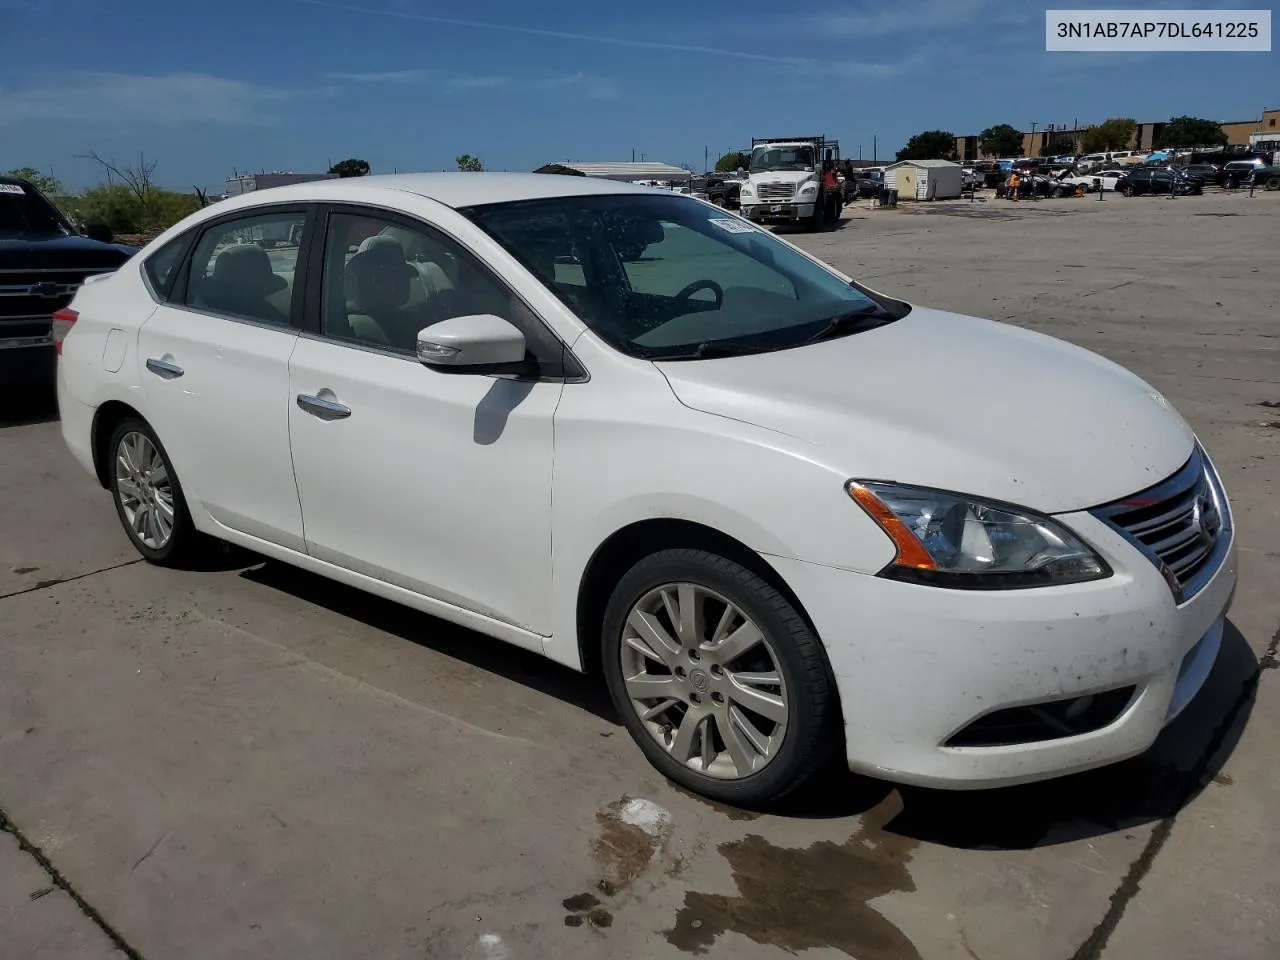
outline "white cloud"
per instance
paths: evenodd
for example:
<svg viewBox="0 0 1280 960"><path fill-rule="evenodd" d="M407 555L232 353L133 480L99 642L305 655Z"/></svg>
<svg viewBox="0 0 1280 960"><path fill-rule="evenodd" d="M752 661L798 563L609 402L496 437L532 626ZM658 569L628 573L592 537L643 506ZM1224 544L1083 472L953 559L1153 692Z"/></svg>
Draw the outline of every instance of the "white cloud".
<svg viewBox="0 0 1280 960"><path fill-rule="evenodd" d="M582 92L588 99L603 100L618 100L621 96L621 89L613 79L588 74L583 71L578 71L574 73L550 77L538 82L537 86L550 89L574 89Z"/></svg>
<svg viewBox="0 0 1280 960"><path fill-rule="evenodd" d="M800 18L803 27L829 39L876 37L907 33L921 33L962 28L988 28L994 25L1027 22L1038 11L1024 8L1009 0L899 0L894 3L875 3L851 11L826 13Z"/></svg>
<svg viewBox="0 0 1280 960"><path fill-rule="evenodd" d="M155 123L168 124L201 123L240 124L268 121L270 106L297 96L296 92L260 86L252 83L197 73L175 73L156 76L84 71L59 74L27 87L0 89L0 124L13 124L30 121L67 121L110 124L131 123Z"/></svg>
<svg viewBox="0 0 1280 960"><path fill-rule="evenodd" d="M418 81L434 75L434 71L419 69L360 73L350 73L338 72L324 74L327 79L351 83L401 83Z"/></svg>
<svg viewBox="0 0 1280 960"><path fill-rule="evenodd" d="M449 79L446 84L449 90L458 91L495 89L506 86L510 83L510 78L503 76L458 76Z"/></svg>

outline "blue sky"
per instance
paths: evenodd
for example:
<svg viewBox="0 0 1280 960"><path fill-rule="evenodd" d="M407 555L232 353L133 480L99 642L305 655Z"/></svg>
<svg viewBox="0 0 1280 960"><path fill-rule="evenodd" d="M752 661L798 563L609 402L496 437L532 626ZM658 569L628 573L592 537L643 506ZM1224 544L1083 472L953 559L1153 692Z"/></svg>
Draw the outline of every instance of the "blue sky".
<svg viewBox="0 0 1280 960"><path fill-rule="evenodd" d="M157 162L156 180L174 188L217 185L235 169L311 171L348 156L366 158L377 172L443 169L461 152L479 155L490 169L526 170L556 160L655 159L701 167L706 147L715 155L758 136L821 133L839 138L846 155L892 154L915 131L941 128L963 135L1003 121L1025 129L1126 116L1153 121L1184 113L1222 120L1249 119L1280 105L1278 53L1069 54L1044 52L1044 4L1013 0L790 0L662 0L609 6L596 0L443 2L427 0L0 0L0 170L30 164L79 187L98 180L93 164L75 157L90 150L125 163L142 151ZM1131 7L1211 7L1216 0L1164 0ZM1054 7L1119 6L1078 0Z"/></svg>

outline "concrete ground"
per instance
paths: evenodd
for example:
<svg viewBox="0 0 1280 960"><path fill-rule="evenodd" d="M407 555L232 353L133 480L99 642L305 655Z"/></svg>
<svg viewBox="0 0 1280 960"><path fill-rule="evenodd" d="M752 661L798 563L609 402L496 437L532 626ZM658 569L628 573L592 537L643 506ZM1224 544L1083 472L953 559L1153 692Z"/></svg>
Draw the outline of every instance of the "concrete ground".
<svg viewBox="0 0 1280 960"><path fill-rule="evenodd" d="M797 238L806 247L890 295L1043 330L1107 354L1153 382L1190 420L1214 454L1236 507L1244 572L1222 656L1203 693L1142 759L1041 786L960 795L893 787L836 773L773 815L722 809L675 789L648 766L616 720L598 684L508 647L277 564L234 553L201 572L164 571L136 561L105 494L69 459L48 406L33 405L0 433L0 955L36 960L72 958L599 958L851 956L864 960L1174 960L1207 956L1272 960L1280 954L1280 838L1271 827L1280 792L1272 745L1280 710L1276 650L1280 634L1280 287L1276 274L1280 194L962 204L847 209L839 229Z"/></svg>

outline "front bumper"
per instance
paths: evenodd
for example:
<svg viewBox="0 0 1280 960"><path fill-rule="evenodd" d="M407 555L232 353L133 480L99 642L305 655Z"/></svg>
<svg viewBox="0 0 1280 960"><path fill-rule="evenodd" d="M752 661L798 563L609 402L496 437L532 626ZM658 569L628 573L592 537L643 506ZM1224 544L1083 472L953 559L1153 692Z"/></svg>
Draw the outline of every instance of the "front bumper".
<svg viewBox="0 0 1280 960"><path fill-rule="evenodd" d="M815 202L799 203L793 201L763 202L755 201L751 202L743 201L740 210L742 215L755 222L780 222L804 220L813 217Z"/></svg>
<svg viewBox="0 0 1280 960"><path fill-rule="evenodd" d="M973 789L1023 783L1098 767L1142 753L1200 689L1216 658L1238 571L1234 538L1218 570L1192 599L1178 607L1160 571L1115 531L1091 515L1083 512L1061 518L1101 552L1116 573L1106 580L1063 587L1008 591L963 591L916 585L793 560L769 558L805 607L825 645L841 698L850 769L894 781L954 789ZM1098 729L1061 738L994 746L947 746L953 736L994 711L1096 694L1131 686L1134 692L1116 718Z"/></svg>

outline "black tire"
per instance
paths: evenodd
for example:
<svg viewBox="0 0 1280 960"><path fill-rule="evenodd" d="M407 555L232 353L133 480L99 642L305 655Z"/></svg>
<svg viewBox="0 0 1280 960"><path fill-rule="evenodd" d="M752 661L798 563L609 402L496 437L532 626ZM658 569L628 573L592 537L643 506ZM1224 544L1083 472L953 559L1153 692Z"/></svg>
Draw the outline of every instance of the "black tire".
<svg viewBox="0 0 1280 960"><path fill-rule="evenodd" d="M668 778L687 789L721 802L744 807L760 807L775 801L803 785L830 760L839 744L839 708L834 680L822 644L795 607L768 581L735 561L704 550L682 548L658 552L641 560L620 579L604 612L602 635L604 672L612 700L630 734L651 763ZM790 692L786 732L777 754L762 770L739 779L721 779L701 773L672 758L644 727L626 692L621 656L624 622L635 602L660 585L687 581L714 591L738 606L769 638L776 664Z"/></svg>
<svg viewBox="0 0 1280 960"><path fill-rule="evenodd" d="M209 540L196 530L191 519L179 478L163 445L149 424L140 418L128 417L117 423L110 440L107 471L110 489L119 519L135 549L149 562L161 566L184 566L196 558L209 545ZM120 493L115 465L122 441L129 433L139 433L148 438L155 449L170 479L174 516L172 531L168 541L157 550L143 542L128 521Z"/></svg>
<svg viewBox="0 0 1280 960"><path fill-rule="evenodd" d="M1065 189L1061 187L1055 187L1052 196L1055 198L1060 199L1065 198L1067 194Z"/></svg>
<svg viewBox="0 0 1280 960"><path fill-rule="evenodd" d="M826 199L824 194L820 193L815 200L814 210L809 220L808 226L811 231L819 231L823 229L824 224L826 217Z"/></svg>
<svg viewBox="0 0 1280 960"><path fill-rule="evenodd" d="M1133 197L1135 194L1134 188L1130 185L1126 185L1122 189L1123 196L1128 197Z"/></svg>

